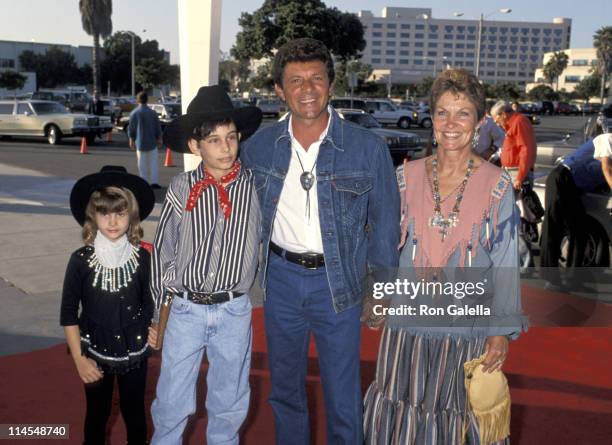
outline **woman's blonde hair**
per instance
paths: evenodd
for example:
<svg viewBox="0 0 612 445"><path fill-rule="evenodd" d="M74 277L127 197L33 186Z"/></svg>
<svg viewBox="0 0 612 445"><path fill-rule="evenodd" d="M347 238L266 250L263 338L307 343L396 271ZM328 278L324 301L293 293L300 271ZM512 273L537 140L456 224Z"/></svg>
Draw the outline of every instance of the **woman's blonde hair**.
<svg viewBox="0 0 612 445"><path fill-rule="evenodd" d="M109 186L97 191L93 192L86 207L85 216L85 220L82 231L82 237L85 244L92 244L96 236L98 229L95 216L97 212L102 214L123 212L127 210L129 217L129 224L127 235L129 242L134 245L138 245L143 236L143 230L140 224L139 209L138 203L130 190L123 188L113 186Z"/></svg>

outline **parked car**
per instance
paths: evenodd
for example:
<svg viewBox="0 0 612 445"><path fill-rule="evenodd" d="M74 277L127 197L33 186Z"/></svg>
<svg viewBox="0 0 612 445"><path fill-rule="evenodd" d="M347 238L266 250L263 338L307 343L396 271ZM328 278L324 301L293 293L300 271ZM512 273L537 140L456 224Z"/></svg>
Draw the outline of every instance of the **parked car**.
<svg viewBox="0 0 612 445"><path fill-rule="evenodd" d="M340 98L334 98L330 100L330 104L333 108L338 109L353 109L366 110L366 104L364 100L360 98L342 97Z"/></svg>
<svg viewBox="0 0 612 445"><path fill-rule="evenodd" d="M234 108L241 108L245 107L250 106L250 103L247 101L243 99L237 98L232 98L231 100Z"/></svg>
<svg viewBox="0 0 612 445"><path fill-rule="evenodd" d="M428 106L414 105L402 105L400 104L399 108L408 111L413 112L413 119L416 112L416 119L413 121L418 125L423 128L431 128L432 124L432 121Z"/></svg>
<svg viewBox="0 0 612 445"><path fill-rule="evenodd" d="M151 109L157 113L162 130L174 119L182 114L182 108L180 103L157 103L155 104L147 104ZM129 127L129 115L121 117L116 127L127 134Z"/></svg>
<svg viewBox="0 0 612 445"><path fill-rule="evenodd" d="M597 103L586 103L582 105L581 110L584 114L592 114L597 113L601 111L601 104Z"/></svg>
<svg viewBox="0 0 612 445"><path fill-rule="evenodd" d="M62 103L73 112L84 112L86 113L91 102L92 97L84 87L70 87L63 89L42 89L36 92L40 94L45 93L49 93L57 95L61 95L65 97L65 103L62 99ZM56 100L54 99L44 99L47 100Z"/></svg>
<svg viewBox="0 0 612 445"><path fill-rule="evenodd" d="M575 115L579 114L579 110L578 109L575 105L564 102L558 102L555 110L557 114L564 115Z"/></svg>
<svg viewBox="0 0 612 445"><path fill-rule="evenodd" d="M265 99L261 98L256 100L255 106L261 109L263 116L270 115L276 117L276 118L280 116L280 114L285 112L286 108L283 102L278 99Z"/></svg>
<svg viewBox="0 0 612 445"><path fill-rule="evenodd" d="M115 99L117 105L120 109L122 114L129 114L132 110L138 106L136 99L132 97L119 97Z"/></svg>
<svg viewBox="0 0 612 445"><path fill-rule="evenodd" d="M412 125L418 124L418 114L416 111L404 110L399 108L391 101L384 99L365 99L366 111L373 115L373 116L380 124L387 125L395 125L400 128L407 129Z"/></svg>
<svg viewBox="0 0 612 445"><path fill-rule="evenodd" d="M536 102L534 106L535 110L534 111L539 114L546 115L553 115L555 112L555 107L553 102L551 101L539 101L541 102Z"/></svg>
<svg viewBox="0 0 612 445"><path fill-rule="evenodd" d="M378 122L372 115L362 110L354 109L341 109L335 109L343 119L353 122L370 130L385 140L389 148L392 158L396 164L401 163L403 159L419 151L423 148L420 144L420 139L418 135L414 133L385 129Z"/></svg>
<svg viewBox="0 0 612 445"><path fill-rule="evenodd" d="M115 99L106 98L102 98L98 99L103 103L103 116L109 116L112 122L116 122L120 117L122 112L121 109L115 100Z"/></svg>
<svg viewBox="0 0 612 445"><path fill-rule="evenodd" d="M95 137L111 131L113 127L109 117L70 113L66 107L59 103L50 101L29 100L27 101L0 101L0 136L39 136L46 137L50 145L58 144L64 137L86 137L88 145L95 143Z"/></svg>
<svg viewBox="0 0 612 445"><path fill-rule="evenodd" d="M35 100L39 100L52 101L60 103L63 105L67 105L68 101L66 95L50 91L37 91L32 93L28 99Z"/></svg>
<svg viewBox="0 0 612 445"><path fill-rule="evenodd" d="M612 196L608 193L587 193L582 195L581 199L587 215L581 226L586 236L586 241L583 266L610 267L610 261L612 245ZM567 134L561 141L543 142L538 144L537 150L536 163L540 168L545 167L551 168L558 163L586 141L601 132L612 132L612 107L607 114L602 113L596 117L590 117L585 126L584 130ZM534 189L540 198L541 202L545 203L545 191L546 174L534 180ZM562 258L560 262L562 268L565 264L569 241L568 234L561 243Z"/></svg>

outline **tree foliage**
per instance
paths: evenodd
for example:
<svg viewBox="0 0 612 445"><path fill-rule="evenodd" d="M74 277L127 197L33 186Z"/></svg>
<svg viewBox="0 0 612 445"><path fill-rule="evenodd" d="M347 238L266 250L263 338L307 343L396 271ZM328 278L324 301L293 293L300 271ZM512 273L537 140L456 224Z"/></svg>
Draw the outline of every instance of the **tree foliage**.
<svg viewBox="0 0 612 445"><path fill-rule="evenodd" d="M265 64L259 67L255 75L251 80L251 86L257 89L272 92L274 88L274 82L272 76L272 62L270 61Z"/></svg>
<svg viewBox="0 0 612 445"><path fill-rule="evenodd" d="M354 73L357 78L357 85L354 89L354 94L359 94L373 71L372 66L356 60L352 60L350 61L341 61L336 64L335 69L336 73L334 90L336 95L346 95L350 93L350 88L348 80L349 73Z"/></svg>
<svg viewBox="0 0 612 445"><path fill-rule="evenodd" d="M136 77L137 87L144 88L143 81L148 85L172 84L179 85L179 68L175 65L169 65L164 56L164 51L159 48L159 43L155 40L149 40L143 41L137 34L134 39L135 47ZM101 63L102 83L110 82L113 90L122 93L129 93L131 89L131 45L132 37L129 32L119 31L108 37L104 42L104 52L105 56ZM159 74L152 71L160 70Z"/></svg>
<svg viewBox="0 0 612 445"><path fill-rule="evenodd" d="M612 26L605 26L596 31L593 42L595 48L596 48L598 60L598 66L597 70L602 80L601 85L600 98L602 103L605 96L606 88L606 82L612 69Z"/></svg>
<svg viewBox="0 0 612 445"><path fill-rule="evenodd" d="M89 35L93 37L92 73L94 92L100 92L100 86L99 63L100 38L107 38L112 32L112 0L79 0L79 9L81 16L83 30Z"/></svg>
<svg viewBox="0 0 612 445"><path fill-rule="evenodd" d="M164 59L152 58L141 59L135 68L135 81L141 85L146 90L162 84L169 84L174 82L178 75L178 67L172 66Z"/></svg>
<svg viewBox="0 0 612 445"><path fill-rule="evenodd" d="M262 6L251 14L243 13L238 21L242 29L236 36L236 43L231 51L232 55L239 60L258 59L272 55L273 51L292 39L306 37L314 38L323 41L335 56L343 60L347 60L358 55L365 47L364 32L362 24L354 14L341 12L336 8L328 8L321 0L265 0Z"/></svg>
<svg viewBox="0 0 612 445"><path fill-rule="evenodd" d="M73 84L88 84L91 80L91 68L89 65L79 68L76 63L74 56L70 53L64 51L55 46L48 49L46 53L42 54L37 54L30 50L23 51L19 57L20 65L24 71L28 71L35 72L37 77L37 86L40 88L53 88Z"/></svg>
<svg viewBox="0 0 612 445"><path fill-rule="evenodd" d="M8 70L6 71L0 72L0 88L6 89L10 91L15 91L21 89L25 84L27 78L21 74L15 71Z"/></svg>
<svg viewBox="0 0 612 445"><path fill-rule="evenodd" d="M531 89L527 94L529 99L533 101L552 100L558 100L558 95L550 86L546 85L539 85Z"/></svg>
<svg viewBox="0 0 612 445"><path fill-rule="evenodd" d="M228 92L233 91L243 85L248 79L250 73L248 61L241 61L226 57L223 57L219 63L219 84L224 86Z"/></svg>
<svg viewBox="0 0 612 445"><path fill-rule="evenodd" d="M516 83L506 82L494 84L489 86L488 91L488 96L502 100L509 100L511 101L519 99L520 95L520 92Z"/></svg>
<svg viewBox="0 0 612 445"><path fill-rule="evenodd" d="M553 55L546 64L543 71L547 82L552 84L554 80L556 84L555 89L558 89L558 79L559 77L567 67L569 59L568 55L562 51L557 51Z"/></svg>
<svg viewBox="0 0 612 445"><path fill-rule="evenodd" d="M589 101L591 97L595 97L600 93L601 77L597 74L593 74L593 75L583 78L575 87L574 91L577 96L587 102Z"/></svg>

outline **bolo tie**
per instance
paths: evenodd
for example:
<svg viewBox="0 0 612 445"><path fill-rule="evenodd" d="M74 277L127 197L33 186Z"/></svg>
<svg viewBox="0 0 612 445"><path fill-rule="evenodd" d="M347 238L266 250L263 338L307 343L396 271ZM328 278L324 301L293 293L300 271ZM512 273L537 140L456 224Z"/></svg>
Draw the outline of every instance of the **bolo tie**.
<svg viewBox="0 0 612 445"><path fill-rule="evenodd" d="M305 215L309 223L310 221L310 198L309 193L313 185L314 185L315 177L312 172L313 172L317 162L316 160L313 166L310 171L305 171L303 164L299 155L296 150L296 153L302 172L300 176L300 183L302 187L307 193Z"/></svg>

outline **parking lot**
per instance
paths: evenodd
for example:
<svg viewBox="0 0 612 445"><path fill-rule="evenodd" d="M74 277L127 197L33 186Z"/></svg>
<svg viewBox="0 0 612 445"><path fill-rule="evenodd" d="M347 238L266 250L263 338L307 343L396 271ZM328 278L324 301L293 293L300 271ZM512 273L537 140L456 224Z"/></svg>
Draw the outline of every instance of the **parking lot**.
<svg viewBox="0 0 612 445"><path fill-rule="evenodd" d="M112 135L112 142L107 142L105 138L97 140L96 144L88 147L89 154L85 155L79 153L81 142L79 138L64 139L59 145L51 146L42 138L33 138L5 139L0 140L0 163L35 170L53 176L76 179L85 173L97 171L105 164L124 165L130 172L137 173L135 153L129 149L126 136L121 132L114 131ZM535 127L538 142L550 141L560 139L569 131L581 132L587 117L577 116L543 116L541 124ZM175 167L160 169L160 183L166 187L171 178L182 170L182 156L174 154L173 159ZM424 140L429 137L430 130L413 127L402 131L415 133ZM263 126L271 125L275 119L265 118ZM160 162L163 166L166 153L160 152Z"/></svg>

